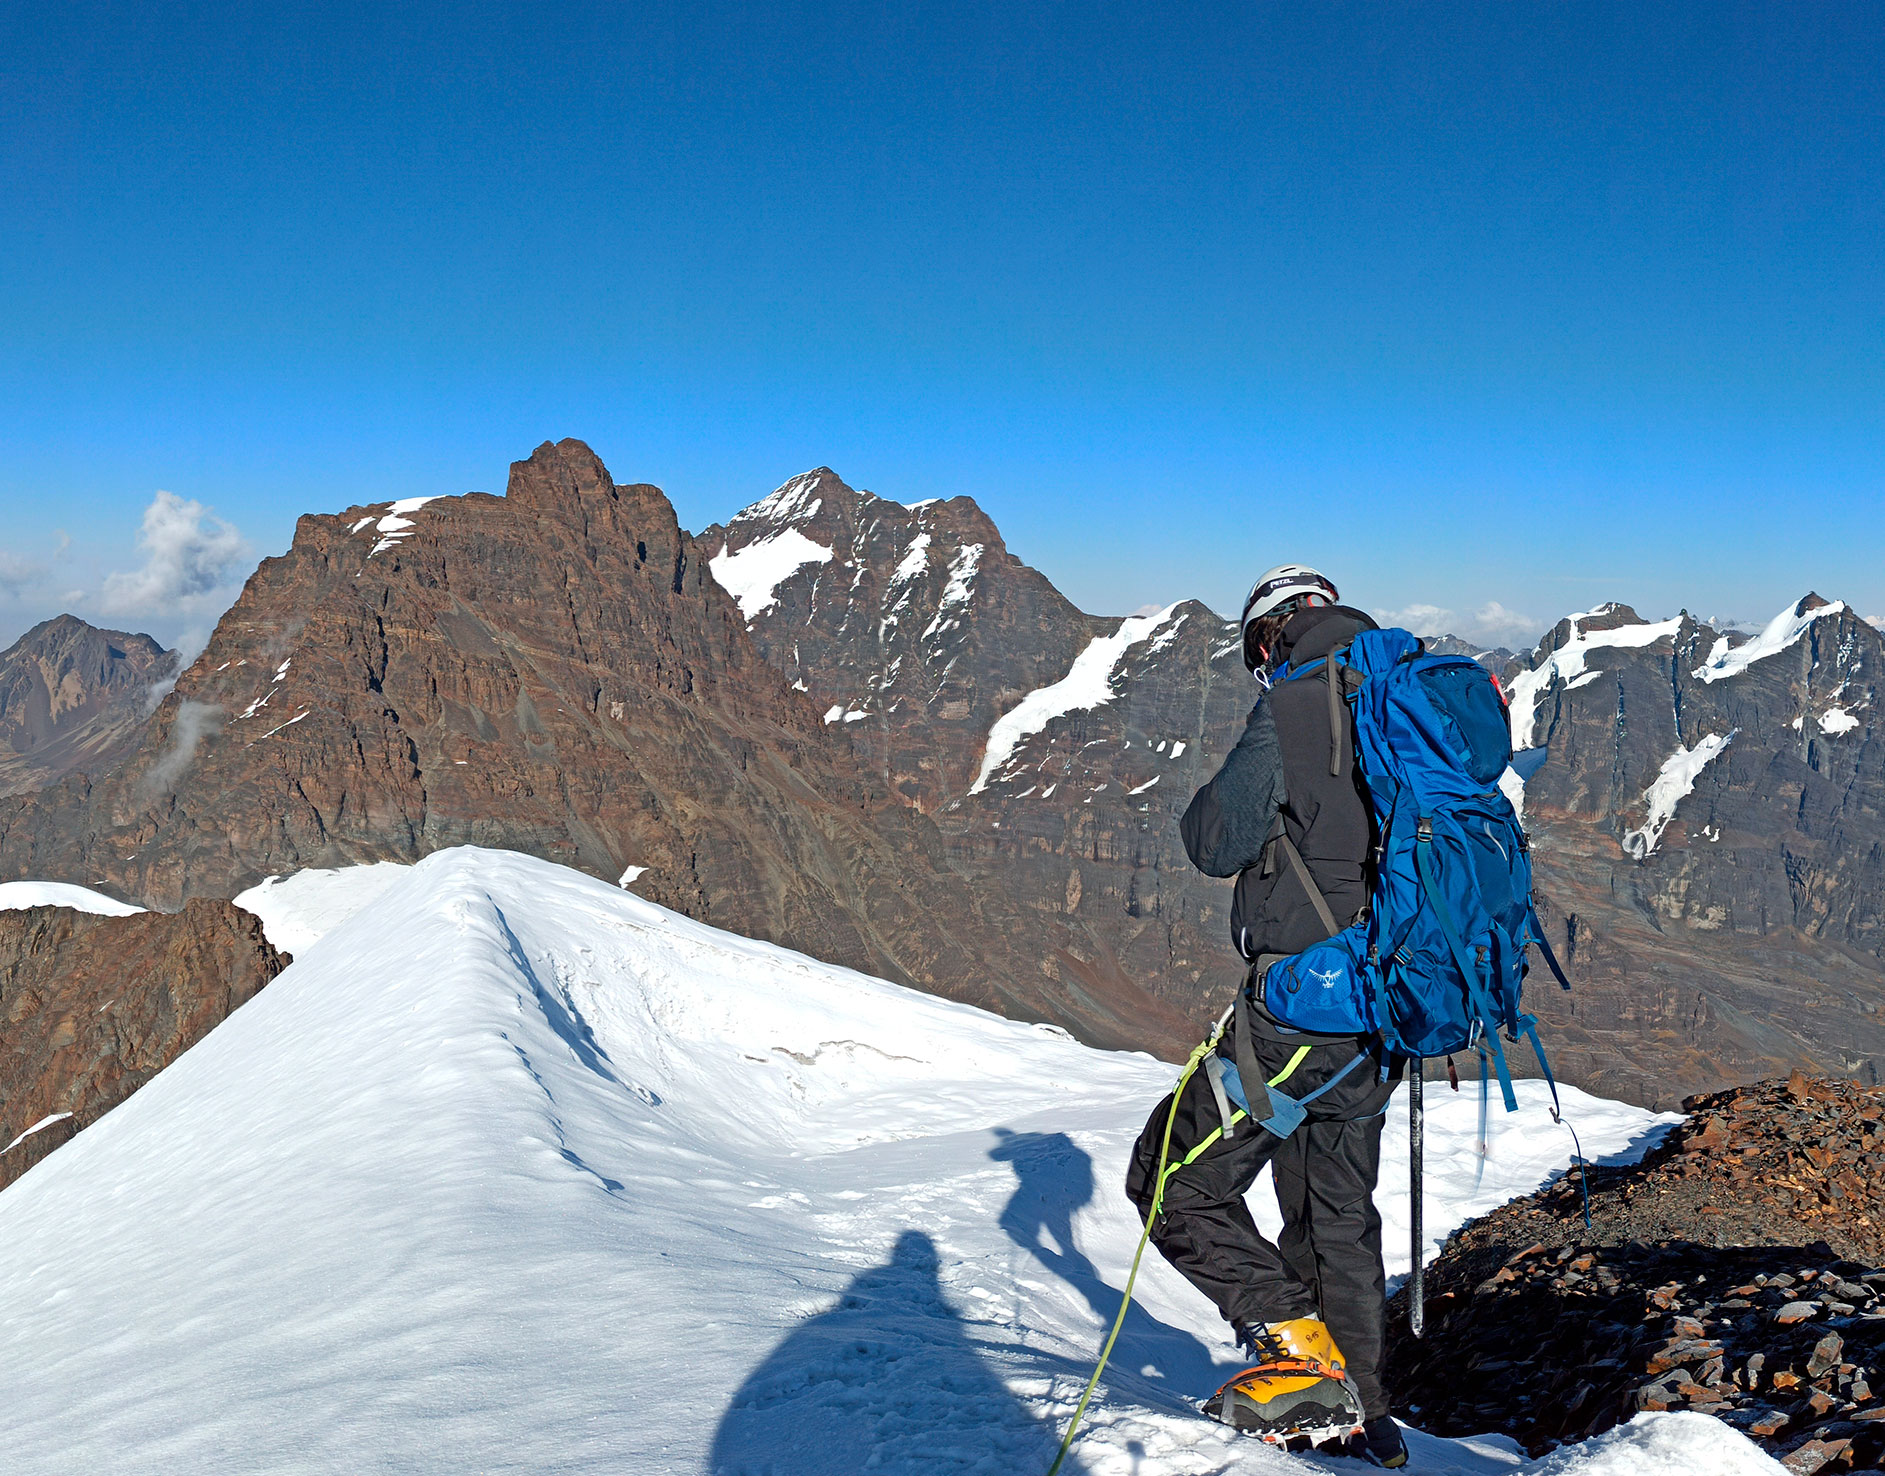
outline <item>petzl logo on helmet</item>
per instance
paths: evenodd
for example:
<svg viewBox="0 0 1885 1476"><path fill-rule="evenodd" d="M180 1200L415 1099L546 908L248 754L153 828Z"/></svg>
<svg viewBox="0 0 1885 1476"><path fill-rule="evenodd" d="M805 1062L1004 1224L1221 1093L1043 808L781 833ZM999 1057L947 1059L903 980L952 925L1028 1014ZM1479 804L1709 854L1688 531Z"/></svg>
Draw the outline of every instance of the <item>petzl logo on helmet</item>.
<svg viewBox="0 0 1885 1476"><path fill-rule="evenodd" d="M1270 569L1255 582L1246 598L1241 622L1245 627L1253 620L1307 596L1315 596L1334 603L1339 601L1339 594L1332 581L1309 565L1283 564Z"/></svg>

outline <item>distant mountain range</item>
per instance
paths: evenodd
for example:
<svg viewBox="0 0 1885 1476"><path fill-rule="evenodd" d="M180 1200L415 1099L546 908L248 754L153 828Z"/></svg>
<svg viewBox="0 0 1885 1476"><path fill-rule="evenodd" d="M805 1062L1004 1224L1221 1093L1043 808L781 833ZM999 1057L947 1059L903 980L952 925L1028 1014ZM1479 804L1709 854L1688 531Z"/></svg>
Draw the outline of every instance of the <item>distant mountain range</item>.
<svg viewBox="0 0 1885 1476"><path fill-rule="evenodd" d="M86 882L156 906L233 893L275 871L418 856L464 841L508 847L572 864L709 922L1012 1014L1055 1022L1095 1043L1179 1052L1227 1000L1241 972L1228 943L1228 886L1192 872L1177 839L1177 816L1239 731L1256 692L1240 661L1236 629L1195 600L1131 619L1086 615L1013 554L971 498L904 506L849 487L825 467L797 477L728 522L690 538L657 488L616 485L586 446L566 440L514 465L507 495L417 499L301 518L289 553L263 562L204 650L145 720L138 705L161 679L98 681L90 701L129 724L130 742L0 803L0 875ZM1563 1074L1596 1091L1653 1105L1796 1065L1877 1081L1885 1059L1885 769L1875 740L1881 637L1842 606L1808 595L1752 637L1611 607L1562 620L1535 651L1514 654L1436 639L1497 669L1513 696L1515 727L1552 754L1521 795L1551 925L1578 991L1531 990Z"/></svg>

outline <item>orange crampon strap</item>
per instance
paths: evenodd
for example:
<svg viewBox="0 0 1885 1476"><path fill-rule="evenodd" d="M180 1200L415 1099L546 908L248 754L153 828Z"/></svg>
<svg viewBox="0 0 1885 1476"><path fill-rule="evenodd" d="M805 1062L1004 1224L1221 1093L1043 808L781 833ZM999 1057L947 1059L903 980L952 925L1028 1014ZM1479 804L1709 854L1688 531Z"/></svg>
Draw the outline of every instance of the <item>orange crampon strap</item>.
<svg viewBox="0 0 1885 1476"><path fill-rule="evenodd" d="M1262 1365L1247 1367L1220 1386L1220 1393L1235 1386L1249 1376L1305 1375L1329 1378L1344 1382L1349 1381L1345 1370L1322 1363L1318 1360L1295 1357L1288 1357Z"/></svg>

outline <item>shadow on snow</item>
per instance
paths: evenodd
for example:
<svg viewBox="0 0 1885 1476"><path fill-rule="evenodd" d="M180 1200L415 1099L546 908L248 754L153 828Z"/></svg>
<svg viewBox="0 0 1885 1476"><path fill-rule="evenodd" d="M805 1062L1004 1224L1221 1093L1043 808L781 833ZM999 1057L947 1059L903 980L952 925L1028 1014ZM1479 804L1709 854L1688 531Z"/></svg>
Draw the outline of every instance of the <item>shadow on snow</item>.
<svg viewBox="0 0 1885 1476"><path fill-rule="evenodd" d="M853 1476L866 1469L889 1476L924 1476L953 1471L1045 1471L1060 1437L1004 1386L941 1291L935 1245L925 1233L907 1230L899 1239L889 1263L857 1275L834 1307L794 1330L741 1386L718 1425L707 1468L713 1476ZM1062 1470L1076 1476L1084 1470L1072 1456Z"/></svg>
<svg viewBox="0 0 1885 1476"><path fill-rule="evenodd" d="M989 1157L1012 1164L1019 1182L1000 1218L1001 1227L1011 1239L1079 1293L1108 1330L1118 1313L1123 1287L1123 1265L1120 1286L1110 1285L1074 1242L1072 1217L1091 1200L1095 1188L1091 1157L1063 1133L1019 1133L997 1127L998 1142ZM1204 1398L1240 1365L1219 1365L1208 1347L1191 1334L1161 1322L1135 1300L1123 1325L1109 1365L1109 1376L1153 1368L1163 1390L1188 1400ZM1147 1258L1158 1255L1148 1247Z"/></svg>
<svg viewBox="0 0 1885 1476"><path fill-rule="evenodd" d="M716 1431L708 1467L711 1476L852 1476L865 1469L891 1476L926 1476L953 1471L1045 1471L1061 1433L1008 1390L966 1324L942 1293L935 1243L919 1230L902 1234L888 1264L858 1274L833 1307L792 1331L735 1393ZM1009 1238L1083 1298L1099 1321L1091 1357L1118 1311L1121 1289L1109 1284L1075 1242L1072 1220L1096 1192L1091 1157L1063 1133L1018 1133L1000 1127L990 1158L1012 1165L1018 1181L998 1221ZM1158 1320L1134 1302L1115 1348L1107 1382L1128 1384L1155 1402L1189 1404L1216 1387L1235 1365L1220 1366L1199 1339ZM1062 1395L1086 1381L1091 1363L1044 1354L1029 1359L1029 1372L1054 1378ZM1075 1452L1061 1470L1071 1476L1084 1472ZM1136 1465L1141 1449L1126 1443Z"/></svg>

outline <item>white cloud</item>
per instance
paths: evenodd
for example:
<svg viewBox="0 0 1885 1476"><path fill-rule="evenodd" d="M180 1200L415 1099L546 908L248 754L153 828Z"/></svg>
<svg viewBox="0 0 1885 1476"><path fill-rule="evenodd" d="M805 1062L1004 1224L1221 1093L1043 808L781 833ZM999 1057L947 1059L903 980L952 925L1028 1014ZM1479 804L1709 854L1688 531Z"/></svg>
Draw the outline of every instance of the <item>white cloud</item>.
<svg viewBox="0 0 1885 1476"><path fill-rule="evenodd" d="M1488 646L1514 647L1531 643L1543 629L1543 623L1530 616L1512 610L1497 601L1487 601L1468 616L1430 603L1415 603L1399 609L1374 610L1375 618L1384 625L1398 626L1424 637L1452 635Z"/></svg>
<svg viewBox="0 0 1885 1476"><path fill-rule="evenodd" d="M44 579L49 570L47 564L21 556L7 550L0 550L0 591L11 597L18 597Z"/></svg>
<svg viewBox="0 0 1885 1476"><path fill-rule="evenodd" d="M1458 622L1452 610L1431 604L1418 603L1396 610L1378 610L1374 612L1376 619L1383 625L1403 628L1419 636L1435 636L1457 632Z"/></svg>
<svg viewBox="0 0 1885 1476"><path fill-rule="evenodd" d="M99 604L109 614L199 609L211 599L225 604L231 593L224 585L230 568L251 558L249 545L234 526L215 516L202 504L160 489L144 512L138 544L146 556L142 568L108 575Z"/></svg>
<svg viewBox="0 0 1885 1476"><path fill-rule="evenodd" d="M1474 612L1469 632L1472 637L1496 645L1511 647L1532 643L1542 631L1543 623L1530 616L1511 610L1497 601L1489 601Z"/></svg>
<svg viewBox="0 0 1885 1476"><path fill-rule="evenodd" d="M159 795L171 792L193 761L202 738L220 729L225 712L221 706L186 699L180 703L171 725L168 745L144 775L142 783L147 794Z"/></svg>

